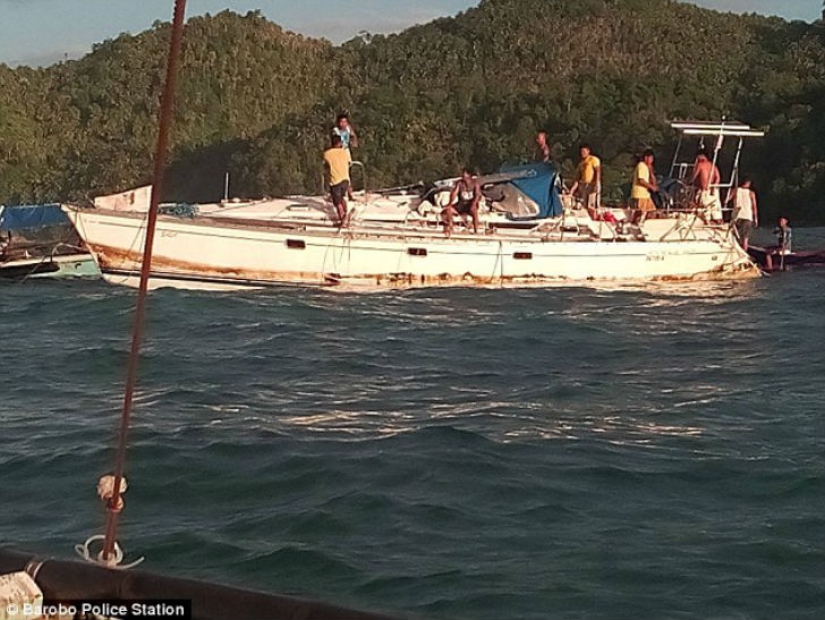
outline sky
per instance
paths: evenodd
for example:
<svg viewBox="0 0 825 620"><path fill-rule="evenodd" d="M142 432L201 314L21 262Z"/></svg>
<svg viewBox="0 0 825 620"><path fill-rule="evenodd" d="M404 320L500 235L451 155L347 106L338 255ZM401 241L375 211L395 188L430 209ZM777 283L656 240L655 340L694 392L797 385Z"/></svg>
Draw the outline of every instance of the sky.
<svg viewBox="0 0 825 620"><path fill-rule="evenodd" d="M22 64L36 66L47 65L65 58L77 58L90 51L93 44L116 37L123 32L136 34L148 28L157 20L170 21L174 0L0 0L0 62L15 66ZM477 4L479 0L351 0L347 2L324 0L263 0L243 1L187 0L187 17L209 13L214 14L227 9L243 14L251 10L261 10L266 17L289 30L316 37L324 37L336 43L348 40L364 30L374 34L394 32L417 23L424 23L438 17L452 15ZM694 4L709 8L738 12L753 12L809 21L821 17L822 5L821 0L693 0Z"/></svg>

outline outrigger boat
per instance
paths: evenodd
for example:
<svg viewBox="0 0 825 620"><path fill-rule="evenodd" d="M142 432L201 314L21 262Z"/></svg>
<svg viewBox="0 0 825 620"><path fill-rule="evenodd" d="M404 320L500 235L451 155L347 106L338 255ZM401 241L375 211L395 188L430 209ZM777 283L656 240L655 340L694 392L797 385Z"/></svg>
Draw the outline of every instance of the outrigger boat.
<svg viewBox="0 0 825 620"><path fill-rule="evenodd" d="M584 209L562 198L554 171L543 163L501 171L496 177L483 178L485 198L479 235L463 231L446 238L441 226L439 191L412 196L408 189L380 194L384 202L381 208L367 206L342 229L333 224L323 197L293 197L248 204L196 205L191 211L158 216L150 285L192 288L231 288L288 285L327 286L362 289L440 286L544 286L617 282L674 281L747 278L758 275L758 269L735 240L728 224L714 224L678 191L659 212L639 225L631 225L628 211L622 208ZM146 220L144 211L101 208L90 209L63 206L109 282L134 285L140 266ZM728 183L732 187L737 175L742 139L761 134L740 123L672 123L683 137L714 137L714 163L726 137L740 138ZM689 174L689 167L674 164L677 188Z"/></svg>
<svg viewBox="0 0 825 620"><path fill-rule="evenodd" d="M93 258L82 245L66 216L58 204L0 206L0 279L18 281L30 278L100 277L100 273Z"/></svg>

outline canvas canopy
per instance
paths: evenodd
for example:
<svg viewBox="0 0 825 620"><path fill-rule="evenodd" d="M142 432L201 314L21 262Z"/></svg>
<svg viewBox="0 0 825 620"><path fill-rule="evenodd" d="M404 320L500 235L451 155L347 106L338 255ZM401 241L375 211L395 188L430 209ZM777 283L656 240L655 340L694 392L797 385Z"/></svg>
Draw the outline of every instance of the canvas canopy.
<svg viewBox="0 0 825 620"><path fill-rule="evenodd" d="M538 207L538 214L534 217L543 218L560 216L563 209L560 196L561 178L551 164L543 162L534 163L517 166L506 166L501 169L502 174L512 175L511 183L528 197L535 202Z"/></svg>
<svg viewBox="0 0 825 620"><path fill-rule="evenodd" d="M45 204L41 205L27 205L5 206L0 207L0 231L7 232L40 228L48 226L69 224L68 218L62 211L59 204Z"/></svg>

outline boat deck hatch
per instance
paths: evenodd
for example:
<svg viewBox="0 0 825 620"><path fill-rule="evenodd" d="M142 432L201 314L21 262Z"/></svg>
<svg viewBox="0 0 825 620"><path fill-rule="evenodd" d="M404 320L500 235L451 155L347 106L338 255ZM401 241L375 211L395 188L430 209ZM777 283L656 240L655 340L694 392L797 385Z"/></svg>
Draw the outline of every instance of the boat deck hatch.
<svg viewBox="0 0 825 620"><path fill-rule="evenodd" d="M519 260L528 260L533 258L531 257L533 257L531 252L516 252L513 254L513 258Z"/></svg>
<svg viewBox="0 0 825 620"><path fill-rule="evenodd" d="M412 256L427 256L427 249L425 248L417 248L412 247L408 248L408 254Z"/></svg>
<svg viewBox="0 0 825 620"><path fill-rule="evenodd" d="M286 242L287 248L298 249L305 249L306 244L304 240L294 239L287 239Z"/></svg>

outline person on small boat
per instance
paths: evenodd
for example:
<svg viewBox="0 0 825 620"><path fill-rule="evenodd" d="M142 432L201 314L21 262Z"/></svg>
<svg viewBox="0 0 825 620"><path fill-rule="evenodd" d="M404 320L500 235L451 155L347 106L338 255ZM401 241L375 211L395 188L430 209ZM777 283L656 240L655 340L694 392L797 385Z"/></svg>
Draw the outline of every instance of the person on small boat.
<svg viewBox="0 0 825 620"><path fill-rule="evenodd" d="M349 172L351 159L349 150L344 148L341 135L333 134L331 138L332 146L324 152L324 161L328 172L329 186L333 204L337 213L339 226L344 226L347 213L347 204L346 199L348 194L350 182Z"/></svg>
<svg viewBox="0 0 825 620"><path fill-rule="evenodd" d="M478 233L478 208L482 195L480 183L477 178L469 168L463 168L460 177L455 184L451 192L448 205L442 212L442 218L445 222L445 233L448 237L452 233L454 216L461 216L465 223L469 214L472 218L474 232Z"/></svg>
<svg viewBox="0 0 825 620"><path fill-rule="evenodd" d="M778 221L778 226L772 231L777 237L777 245L767 249L773 253L790 254L792 251L792 229L789 225L789 220L785 217L780 217Z"/></svg>
<svg viewBox="0 0 825 620"><path fill-rule="evenodd" d="M650 193L658 190L654 167L654 152L650 149L645 149L634 170L631 189L631 207L633 211L633 223L641 224L649 213L656 210Z"/></svg>
<svg viewBox="0 0 825 620"><path fill-rule="evenodd" d="M752 183L749 177L745 176L741 180L736 190L731 196L729 201L733 203L732 219L735 234L743 250L748 251L749 237L753 227L758 227L758 209L756 195L752 188Z"/></svg>
<svg viewBox="0 0 825 620"><path fill-rule="evenodd" d="M551 151L547 139L547 133L544 131L539 131L536 138L537 149L536 152L536 160L547 163L551 161Z"/></svg>
<svg viewBox="0 0 825 620"><path fill-rule="evenodd" d="M587 208L594 208L599 206L599 199L601 188L601 164L600 159L591 153L591 147L587 144L581 144L579 148L580 154L580 161L578 165L573 185L571 188L571 194Z"/></svg>
<svg viewBox="0 0 825 620"><path fill-rule="evenodd" d="M709 220L714 223L721 223L723 219L721 204L718 192L718 185L721 179L718 167L711 162L705 149L701 149L697 154L693 176L693 184L697 191L697 203L705 209Z"/></svg>

